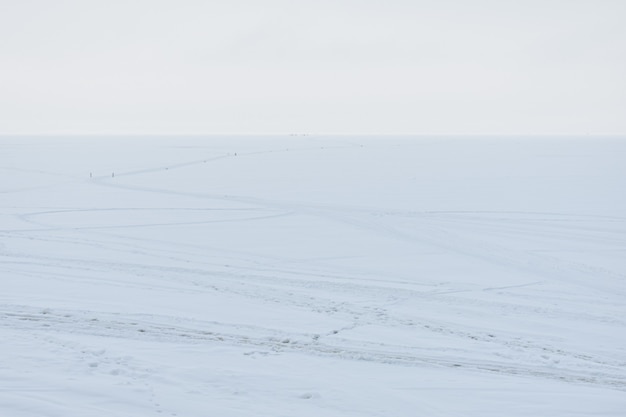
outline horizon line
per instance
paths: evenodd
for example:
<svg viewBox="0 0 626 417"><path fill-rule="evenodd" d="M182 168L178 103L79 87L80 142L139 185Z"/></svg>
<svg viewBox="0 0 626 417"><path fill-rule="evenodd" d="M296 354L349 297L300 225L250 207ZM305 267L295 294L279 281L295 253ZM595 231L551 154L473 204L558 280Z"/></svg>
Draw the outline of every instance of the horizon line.
<svg viewBox="0 0 626 417"><path fill-rule="evenodd" d="M0 137L16 136L43 137L70 136L105 137L118 136L140 137L149 136L165 137L178 136L196 137L209 136L290 136L295 137L318 136L431 136L544 136L626 136L626 132L622 133L567 132L557 133L464 133L457 132L443 133L437 133L419 132L415 133L407 132L403 133L381 132L368 133L358 132L245 132L212 132L190 133L179 132L165 133L147 132L143 133L121 132L104 133L84 132L58 133L54 132L42 133L4 133L0 132Z"/></svg>

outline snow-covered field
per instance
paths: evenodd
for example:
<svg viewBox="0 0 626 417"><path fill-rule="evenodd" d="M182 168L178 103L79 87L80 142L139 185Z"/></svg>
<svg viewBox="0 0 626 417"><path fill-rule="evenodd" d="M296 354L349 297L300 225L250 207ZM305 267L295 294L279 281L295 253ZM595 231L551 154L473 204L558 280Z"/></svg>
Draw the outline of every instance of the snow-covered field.
<svg viewBox="0 0 626 417"><path fill-rule="evenodd" d="M0 416L153 416L626 416L626 138L577 138L412 138L268 136L264 137L102 138L0 137Z"/></svg>

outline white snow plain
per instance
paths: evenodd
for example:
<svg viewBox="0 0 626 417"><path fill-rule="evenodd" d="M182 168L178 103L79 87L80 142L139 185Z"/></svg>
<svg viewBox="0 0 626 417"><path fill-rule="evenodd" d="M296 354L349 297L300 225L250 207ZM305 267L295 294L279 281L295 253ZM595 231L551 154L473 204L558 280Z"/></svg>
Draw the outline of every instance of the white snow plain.
<svg viewBox="0 0 626 417"><path fill-rule="evenodd" d="M626 139L617 137L475 137L242 136L236 137L0 137L0 415L5 416L430 416L625 416L626 404Z"/></svg>

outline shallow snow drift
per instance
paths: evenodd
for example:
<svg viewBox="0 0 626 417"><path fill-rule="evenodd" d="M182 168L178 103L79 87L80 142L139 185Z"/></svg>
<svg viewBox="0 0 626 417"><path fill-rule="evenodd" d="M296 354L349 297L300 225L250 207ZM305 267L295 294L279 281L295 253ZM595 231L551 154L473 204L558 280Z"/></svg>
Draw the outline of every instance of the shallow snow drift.
<svg viewBox="0 0 626 417"><path fill-rule="evenodd" d="M431 138L305 137L62 138L0 137L0 339L0 414L10 416L374 416L521 416L624 415L626 397L626 139L614 138Z"/></svg>

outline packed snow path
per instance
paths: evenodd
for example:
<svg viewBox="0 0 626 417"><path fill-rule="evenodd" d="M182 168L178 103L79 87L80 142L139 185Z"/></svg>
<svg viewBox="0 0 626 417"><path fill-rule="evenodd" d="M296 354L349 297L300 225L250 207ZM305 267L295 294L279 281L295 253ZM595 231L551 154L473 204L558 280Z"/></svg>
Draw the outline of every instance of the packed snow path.
<svg viewBox="0 0 626 417"><path fill-rule="evenodd" d="M70 138L0 138L0 271L4 290L0 294L0 414L15 416L121 416L166 415L189 416L312 416L623 415L626 408L626 192L626 140L617 138L383 138L299 137Z"/></svg>

